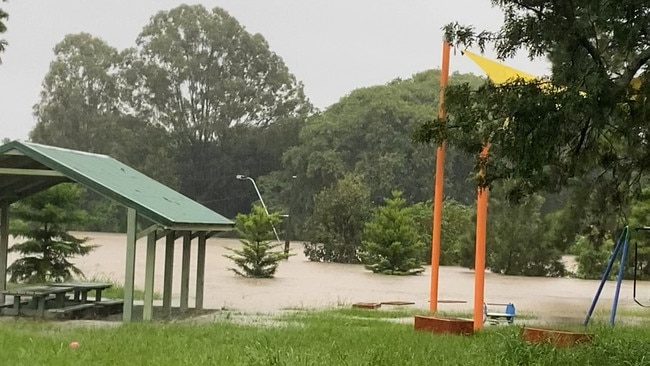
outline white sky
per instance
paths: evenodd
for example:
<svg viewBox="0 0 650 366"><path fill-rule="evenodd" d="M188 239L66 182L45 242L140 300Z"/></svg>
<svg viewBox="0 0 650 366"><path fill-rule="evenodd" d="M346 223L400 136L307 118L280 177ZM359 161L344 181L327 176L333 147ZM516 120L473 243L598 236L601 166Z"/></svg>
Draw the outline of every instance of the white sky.
<svg viewBox="0 0 650 366"><path fill-rule="evenodd" d="M439 67L443 25L453 21L474 25L480 29L497 29L502 21L501 13L490 6L490 0L320 0L212 0L184 2L190 4L200 3L209 8L217 6L224 8L251 32L260 33L267 39L273 51L282 57L292 73L304 83L306 94L317 107L324 109L356 88L385 83L397 77L406 78L420 71ZM158 11L172 9L184 1L173 0L10 0L0 6L9 13L8 30L3 36L9 43L0 66L0 138L25 139L35 123L31 108L38 100L41 84L53 55L53 47L68 33L87 32L103 39L118 49L134 46L135 38L151 16ZM537 75L548 74L548 65L541 61L532 62L523 56L507 62L512 66ZM451 71L481 73L480 69L458 53L451 60Z"/></svg>

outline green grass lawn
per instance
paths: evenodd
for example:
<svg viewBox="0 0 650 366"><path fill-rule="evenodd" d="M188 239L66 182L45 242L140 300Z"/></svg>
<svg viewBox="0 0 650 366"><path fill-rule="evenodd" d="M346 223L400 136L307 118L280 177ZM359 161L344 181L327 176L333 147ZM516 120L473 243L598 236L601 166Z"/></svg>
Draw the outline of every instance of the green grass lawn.
<svg viewBox="0 0 650 366"><path fill-rule="evenodd" d="M275 318L276 324L272 326L239 325L228 321L202 324L169 323L133 324L114 327L95 328L70 326L65 323L48 323L24 320L11 320L0 322L0 360L5 365L266 365L493 365L648 365L647 341L650 337L650 329L630 326L610 328L601 326L589 327L597 335L594 344L567 349L555 349L549 346L533 346L523 343L519 338L520 328L516 326L488 328L472 336L437 335L413 331L412 325L395 323L387 320L413 314L408 310L373 312L369 311L334 310L330 311L302 311ZM68 344L76 340L81 346L77 349L69 349Z"/></svg>

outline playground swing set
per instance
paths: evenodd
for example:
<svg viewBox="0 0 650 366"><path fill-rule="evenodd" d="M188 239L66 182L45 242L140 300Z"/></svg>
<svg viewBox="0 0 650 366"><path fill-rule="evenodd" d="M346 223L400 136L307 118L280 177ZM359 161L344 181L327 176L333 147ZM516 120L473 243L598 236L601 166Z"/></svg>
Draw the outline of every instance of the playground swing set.
<svg viewBox="0 0 650 366"><path fill-rule="evenodd" d="M584 326L588 324L597 304L605 283L608 279L613 268L615 261L619 259L619 265L614 296L610 313L609 324L614 326L622 281L625 273L625 268L630 242L630 230L629 226L625 226L620 235L609 258L598 288L591 305L583 322ZM636 304L645 308L649 308L650 304L643 304L637 297L637 287L639 260L638 259L638 242L635 240L634 247L633 280L633 299ZM635 232L650 232L650 227L646 226L632 229Z"/></svg>

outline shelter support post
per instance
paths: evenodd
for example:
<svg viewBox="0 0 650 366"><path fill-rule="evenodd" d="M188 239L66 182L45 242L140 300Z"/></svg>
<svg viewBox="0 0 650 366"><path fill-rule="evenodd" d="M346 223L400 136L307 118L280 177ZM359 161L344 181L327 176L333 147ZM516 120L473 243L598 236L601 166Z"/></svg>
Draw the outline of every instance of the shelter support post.
<svg viewBox="0 0 650 366"><path fill-rule="evenodd" d="M127 242L125 268L124 296L123 313L123 322L127 323L133 321L133 309L134 291L135 269L136 247L136 236L137 214L135 209L129 208L127 210Z"/></svg>
<svg viewBox="0 0 650 366"><path fill-rule="evenodd" d="M175 232L171 231L166 236L165 256L164 267L163 292L163 310L166 316L171 316L172 299L173 279L174 251L175 237Z"/></svg>
<svg viewBox="0 0 650 366"><path fill-rule="evenodd" d="M477 330L483 328L483 307L484 301L485 269L486 237L489 188L479 186L477 192L476 234L475 263L475 275L474 294L473 315L474 329ZM481 172L485 177L485 161L488 155L489 145L485 144L480 154L480 158L483 162Z"/></svg>
<svg viewBox="0 0 650 366"><path fill-rule="evenodd" d="M5 302L5 296L2 291L6 290L7 279L7 269L8 247L8 235L9 237L8 223L9 205L7 202L3 202L0 206L0 305L3 305Z"/></svg>
<svg viewBox="0 0 650 366"><path fill-rule="evenodd" d="M185 313L188 309L189 299L189 286L190 264L191 240L191 232L184 232L183 241L181 271L181 280L180 303L180 311Z"/></svg>
<svg viewBox="0 0 650 366"><path fill-rule="evenodd" d="M144 303L143 312L143 321L151 321L153 317L153 302L154 286L155 264L155 255L157 236L155 231L147 234L147 243L145 267Z"/></svg>
<svg viewBox="0 0 650 366"><path fill-rule="evenodd" d="M197 262L196 277L195 307L195 309L199 310L203 309L204 288L205 268L206 244L206 232L200 232L198 236Z"/></svg>

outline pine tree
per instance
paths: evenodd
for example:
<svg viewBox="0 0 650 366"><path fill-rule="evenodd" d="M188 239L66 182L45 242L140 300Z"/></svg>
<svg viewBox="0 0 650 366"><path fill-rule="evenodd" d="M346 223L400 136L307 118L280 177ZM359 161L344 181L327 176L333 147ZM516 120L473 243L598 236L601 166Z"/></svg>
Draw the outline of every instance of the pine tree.
<svg viewBox="0 0 650 366"><path fill-rule="evenodd" d="M75 256L87 255L95 246L83 245L89 238L77 238L67 232L71 226L84 222L87 216L85 211L78 209L83 189L73 184L60 184L54 187L26 198L13 206L11 213L13 218L10 227L11 236L24 238L28 240L11 246L10 251L20 253L21 257L12 263L8 269L11 282L43 283L49 281L61 282L71 279L73 275L84 275L69 259Z"/></svg>
<svg viewBox="0 0 650 366"><path fill-rule="evenodd" d="M241 240L242 248L240 249L226 248L235 254L223 256L230 259L240 268L228 268L238 275L245 277L260 278L272 278L276 271L280 261L290 257L282 251L273 251L281 245L281 243L272 244L269 239L273 238L273 227L280 222L278 214L267 215L263 207L255 204L250 214L239 214L236 218L236 229L243 239Z"/></svg>
<svg viewBox="0 0 650 366"><path fill-rule="evenodd" d="M369 222L365 225L363 247L363 260L366 268L376 273L396 275L408 275L421 273L425 270L421 265L422 253L424 246L418 231L418 225L413 208L406 205L406 200L402 197L402 193L394 190L391 198L385 199L386 204L376 209Z"/></svg>

